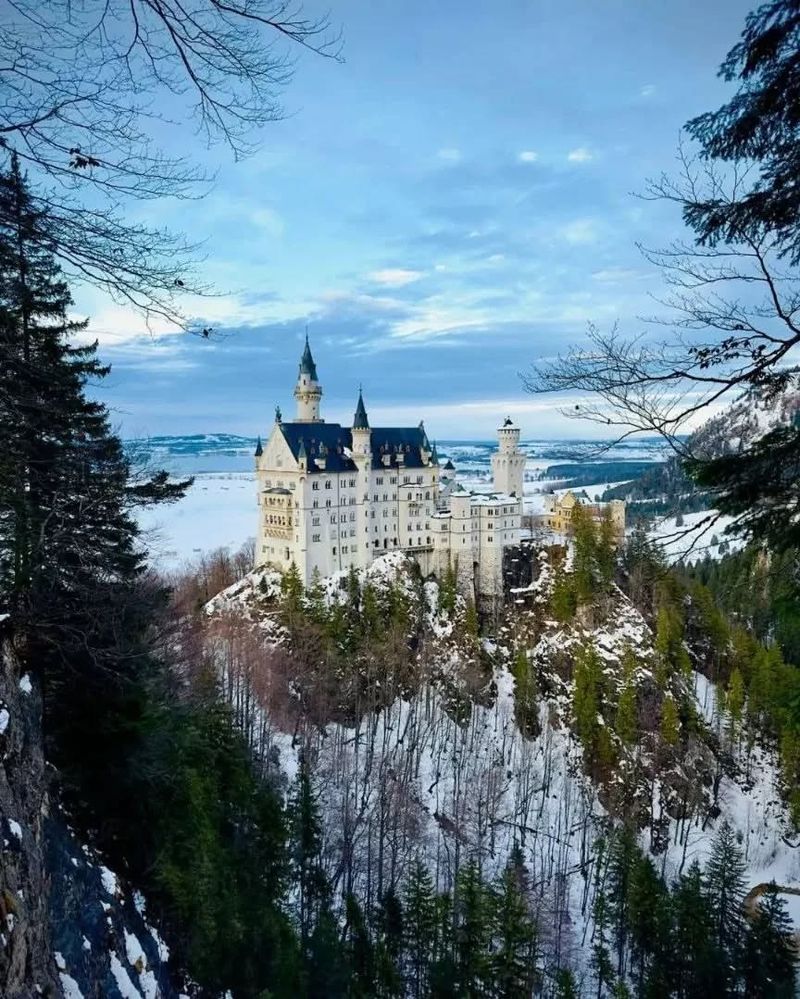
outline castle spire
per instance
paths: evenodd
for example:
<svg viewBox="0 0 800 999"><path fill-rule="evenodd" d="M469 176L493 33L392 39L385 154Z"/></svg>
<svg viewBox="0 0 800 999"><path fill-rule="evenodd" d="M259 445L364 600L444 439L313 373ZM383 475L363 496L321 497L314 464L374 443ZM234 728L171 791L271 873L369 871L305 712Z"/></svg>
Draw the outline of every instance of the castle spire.
<svg viewBox="0 0 800 999"><path fill-rule="evenodd" d="M322 394L322 389L319 383L316 365L311 351L307 329L306 331L304 349L300 360L297 383L294 392L294 396L297 401L297 412L296 421L306 423L316 423L323 422L320 415L320 402Z"/></svg>
<svg viewBox="0 0 800 999"><path fill-rule="evenodd" d="M364 430L369 428L369 424L367 414L363 400L363 397L361 387L359 387L359 393L358 400L353 422L353 429Z"/></svg>
<svg viewBox="0 0 800 999"><path fill-rule="evenodd" d="M301 359L299 369L299 375L306 375L311 381L318 381L316 366L311 352L307 328L306 329L304 350Z"/></svg>

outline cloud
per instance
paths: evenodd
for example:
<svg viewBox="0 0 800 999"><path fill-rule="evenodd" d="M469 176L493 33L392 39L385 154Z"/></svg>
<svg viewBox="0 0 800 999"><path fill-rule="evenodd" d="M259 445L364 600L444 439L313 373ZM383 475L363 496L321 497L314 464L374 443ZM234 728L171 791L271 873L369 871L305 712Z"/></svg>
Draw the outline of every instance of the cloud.
<svg viewBox="0 0 800 999"><path fill-rule="evenodd" d="M591 161L593 159L593 155L591 151L585 147L579 147L570 151L567 156L567 161L575 163L583 163Z"/></svg>
<svg viewBox="0 0 800 999"><path fill-rule="evenodd" d="M268 207L261 207L250 214L250 220L254 225L268 233L272 236L278 238L284 234L285 226L283 218L274 210Z"/></svg>
<svg viewBox="0 0 800 999"><path fill-rule="evenodd" d="M648 98L654 94L656 90L655 84L650 84L643 86L640 90L640 96L644 98Z"/></svg>
<svg viewBox="0 0 800 999"><path fill-rule="evenodd" d="M538 153L532 150L523 150L518 155L518 161L524 163L532 163L538 161Z"/></svg>
<svg viewBox="0 0 800 999"><path fill-rule="evenodd" d="M460 162L462 158L461 151L457 148L442 148L437 151L437 158L445 162L454 163Z"/></svg>
<svg viewBox="0 0 800 999"><path fill-rule="evenodd" d="M581 218L573 221L562 227L559 231L561 238L568 243L574 245L582 245L592 243L596 241L598 237L598 232L596 223L590 218Z"/></svg>
<svg viewBox="0 0 800 999"><path fill-rule="evenodd" d="M423 272L411 269L397 268L387 268L371 272L368 276L369 280L377 284L393 287L400 287L415 282L424 276Z"/></svg>

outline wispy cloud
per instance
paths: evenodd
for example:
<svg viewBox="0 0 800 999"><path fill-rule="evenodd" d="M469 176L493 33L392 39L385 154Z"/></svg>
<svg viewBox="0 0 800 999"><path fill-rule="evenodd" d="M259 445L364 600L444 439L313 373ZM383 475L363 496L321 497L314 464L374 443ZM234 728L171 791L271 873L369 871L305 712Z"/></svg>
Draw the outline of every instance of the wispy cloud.
<svg viewBox="0 0 800 999"><path fill-rule="evenodd" d="M570 151L567 156L567 161L574 163L585 163L590 161L594 158L592 153L587 147L579 147Z"/></svg>
<svg viewBox="0 0 800 999"><path fill-rule="evenodd" d="M518 155L519 162L526 163L533 163L537 161L539 157L537 152L532 150L523 150Z"/></svg>
<svg viewBox="0 0 800 999"><path fill-rule="evenodd" d="M579 218L561 227L559 234L563 240L570 244L579 245L593 243L597 241L599 234L597 223L592 218Z"/></svg>
<svg viewBox="0 0 800 999"><path fill-rule="evenodd" d="M651 84L647 84L640 89L640 96L644 98L648 98L652 96L656 91L655 85Z"/></svg>
<svg viewBox="0 0 800 999"><path fill-rule="evenodd" d="M401 268L387 268L371 272L368 276L369 280L377 284L392 287L401 287L417 281L424 276L423 271Z"/></svg>
<svg viewBox="0 0 800 999"><path fill-rule="evenodd" d="M460 149L452 147L447 147L438 149L436 156L439 160L450 163L456 163L461 161L462 155Z"/></svg>

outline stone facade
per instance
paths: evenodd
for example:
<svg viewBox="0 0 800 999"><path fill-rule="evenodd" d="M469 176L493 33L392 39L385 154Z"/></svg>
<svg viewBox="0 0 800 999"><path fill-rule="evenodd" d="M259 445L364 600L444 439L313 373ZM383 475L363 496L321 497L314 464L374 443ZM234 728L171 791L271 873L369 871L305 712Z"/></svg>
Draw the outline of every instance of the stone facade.
<svg viewBox="0 0 800 999"><path fill-rule="evenodd" d="M258 443L255 456L259 511L256 564L270 563L286 570L294 562L306 586L316 573L324 577L351 567L361 568L386 551L401 550L417 560L424 574L441 574L452 565L463 587L477 596L498 597L502 591L503 548L518 542L521 529L524 456L518 449L520 430L508 419L498 431L499 447L492 460L494 493L470 493L457 483L453 462L440 464L435 444L430 443L423 422L414 427L371 427L360 391L351 427L327 423L321 417L322 388L307 340L294 392L298 414L293 422L284 422L279 408L265 444Z"/></svg>
<svg viewBox="0 0 800 999"><path fill-rule="evenodd" d="M556 534L568 536L572 533L572 512L576 504L582 505L596 523L600 522L608 509L619 543L624 539L626 510L624 500L612 500L607 503L592 503L584 492L574 492L569 490L561 495L551 493L544 497L542 511L532 517L532 526Z"/></svg>

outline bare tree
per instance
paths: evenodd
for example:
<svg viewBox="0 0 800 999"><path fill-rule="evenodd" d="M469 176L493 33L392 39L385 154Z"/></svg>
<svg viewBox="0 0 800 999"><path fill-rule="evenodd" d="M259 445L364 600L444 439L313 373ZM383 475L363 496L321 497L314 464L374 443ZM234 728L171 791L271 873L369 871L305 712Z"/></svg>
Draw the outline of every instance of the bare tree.
<svg viewBox="0 0 800 999"><path fill-rule="evenodd" d="M326 18L312 19L284 0L21 0L0 0L0 146L29 172L43 215L37 237L57 254L68 278L88 281L142 312L147 319L189 325L178 304L181 293L208 291L191 274L198 247L173 233L126 218L125 208L133 201L202 195L212 181L194 155L177 152L198 134L206 144L224 142L237 159L251 151L259 128L282 117L280 94L291 78L293 45L338 60L341 47Z"/></svg>
<svg viewBox="0 0 800 999"><path fill-rule="evenodd" d="M791 351L800 343L800 284L796 270L779 259L780 244L769 232L756 235L743 231L723 244L701 245L680 240L663 249L640 248L647 260L661 268L668 291L660 301L666 312L642 320L645 330L636 336L624 336L616 325L608 332L590 324L584 343L572 348L551 363L538 366L523 377L526 389L535 393L581 393L575 402L561 411L570 418L587 419L608 427L614 444L638 433L657 433L683 458L704 456L692 452L685 434L716 407L752 388L774 397L794 381L797 371ZM665 176L650 184L645 197L676 203L684 213L700 200L735 202L746 179L732 169L722 177L712 164L689 159L682 149L679 154L681 170L677 180Z"/></svg>

